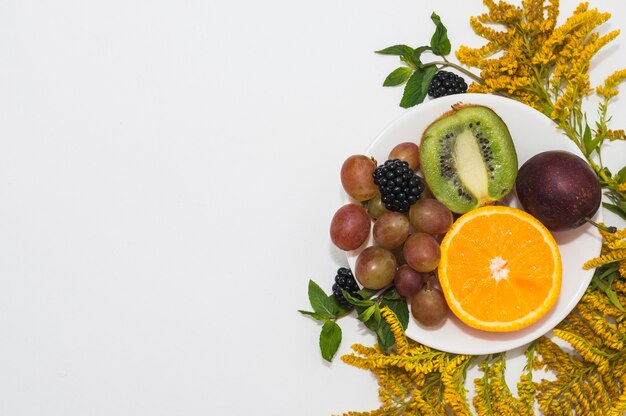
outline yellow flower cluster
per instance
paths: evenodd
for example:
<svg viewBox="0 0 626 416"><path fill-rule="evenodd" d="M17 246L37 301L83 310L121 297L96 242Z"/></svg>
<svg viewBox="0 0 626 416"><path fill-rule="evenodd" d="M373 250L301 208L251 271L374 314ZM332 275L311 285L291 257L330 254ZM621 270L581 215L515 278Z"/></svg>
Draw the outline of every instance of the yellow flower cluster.
<svg viewBox="0 0 626 416"><path fill-rule="evenodd" d="M622 415L626 407L626 313L615 306L601 290L590 290L584 296L573 312L556 327L553 334L569 343L576 352L570 355L549 338L543 337L531 344L526 351L527 365L517 384L517 398L512 394L505 380L506 353L486 357L477 363L484 376L474 380L475 395L472 401L474 411L479 415L512 415L533 416L535 401L543 415ZM440 352L406 338L395 314L387 308L382 308L382 315L391 327L396 343L396 350L388 354L383 353L378 346L368 347L352 345L353 353L342 357L343 362L370 371L378 378L381 407L371 412L348 412L344 416L406 415L445 415L448 410L457 415L472 415L464 386L466 370L476 357ZM553 380L533 381L533 370L548 370L557 377ZM616 286L618 299L626 304L626 280Z"/></svg>
<svg viewBox="0 0 626 416"><path fill-rule="evenodd" d="M626 348L624 350L626 313L615 307L602 291L589 291L582 299L573 312L554 330L554 334L567 342L576 350L576 354L567 354L549 338L542 338L535 344L539 358L535 362L535 368L546 368L556 375L556 381L543 380L538 384L537 399L541 411L546 414L607 415L621 415L626 409ZM616 294L622 301L626 301L626 285Z"/></svg>
<svg viewBox="0 0 626 416"><path fill-rule="evenodd" d="M619 34L618 29L601 36L593 31L610 18L610 13L602 13L595 9L589 9L587 3L582 3L561 26L556 27L559 5L559 0L524 0L520 8L502 1L484 0L489 12L471 19L470 23L475 32L489 42L485 45L477 48L463 46L455 53L461 63L480 69L484 84L474 83L469 87L472 92L505 94L538 109L558 122L567 120L572 111L578 111L581 98L592 92L587 72L592 58L603 47ZM598 93L609 99L617 94L616 86L626 77L625 71L619 71L606 79L604 86L598 88ZM503 27L502 31L494 30L494 24Z"/></svg>
<svg viewBox="0 0 626 416"><path fill-rule="evenodd" d="M342 360L351 365L371 371L377 376L379 385L379 397L383 406L372 412L350 412L344 416L405 414L438 415L446 414L446 408L452 409L456 415L472 415L463 385L465 372L471 360L471 356L450 354L435 350L406 338L396 315L386 306L381 311L382 316L390 325L396 344L396 350L388 354L383 353L378 346L366 347L357 344L352 346L353 354L342 356Z"/></svg>
<svg viewBox="0 0 626 416"><path fill-rule="evenodd" d="M617 71L605 79L604 84L596 88L596 93L601 96L607 99L610 99L618 94L617 86L626 78L626 68L621 70Z"/></svg>
<svg viewBox="0 0 626 416"><path fill-rule="evenodd" d="M532 381L530 372L523 374L518 385L518 391L521 392L519 399L514 397L509 389L505 379L506 361L506 354L502 353L497 355L492 359L488 358L479 363L478 367L483 373L483 377L475 380L475 390L476 394L473 400L473 404L476 411L479 415L534 415L533 410L534 396L536 389Z"/></svg>
<svg viewBox="0 0 626 416"><path fill-rule="evenodd" d="M613 233L611 233L601 230L600 231L604 239L600 256L597 257L586 262L583 266L586 270L613 263L617 263L619 274L626 279L626 228Z"/></svg>

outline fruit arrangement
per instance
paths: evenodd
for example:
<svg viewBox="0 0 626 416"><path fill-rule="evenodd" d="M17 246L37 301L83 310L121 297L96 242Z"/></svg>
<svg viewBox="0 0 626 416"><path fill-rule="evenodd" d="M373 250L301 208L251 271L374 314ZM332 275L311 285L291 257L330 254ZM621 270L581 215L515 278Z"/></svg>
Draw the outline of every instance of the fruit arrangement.
<svg viewBox="0 0 626 416"><path fill-rule="evenodd" d="M529 161L493 179L488 168L473 163L493 156L496 142L465 146L467 159L462 164L434 157L431 165L446 164L433 175L458 181L451 184L458 194L442 191L423 162L408 165L424 179L426 189L408 211L409 235L405 238L405 223L395 214L376 226L377 221L388 211L379 194L362 201L377 233L348 254L349 262L371 245L384 246L395 255L397 268L392 284L380 290L361 288L354 296L343 290L344 299L357 310L357 318L378 336L378 346L352 345L353 353L340 357L345 363L371 372L379 384L380 409L358 414L472 414L537 414L621 414L625 413L623 324L626 301L626 259L624 249L626 231L592 222L604 191L603 208L626 219L626 166L615 173L602 162L603 145L608 141L626 140L625 131L609 129L608 103L618 94L618 85L626 79L626 69L616 71L595 88L590 87L588 72L592 56L618 35L618 29L602 33L595 32L610 16L582 2L562 25L557 25L560 3L532 0L517 6L503 2L486 4L488 11L471 19L472 29L488 43L478 48L462 46L456 53L460 66L445 57L452 51L446 28L436 13L430 15L436 29L429 43L414 47L400 44L379 50L379 54L397 56L403 64L388 75L383 87L404 86L400 107L419 105L425 98L458 93L461 83L443 76L442 68L451 68L473 80L467 91L474 93L492 93L512 98L545 114L577 148L584 161L573 154L553 151L528 153L529 148L520 146L520 157ZM511 339L510 334L494 335L480 331L515 331L547 311L559 295L560 252L550 233L554 231L568 260L558 309L537 325L511 336L528 344L525 349L526 364L517 384L517 396L507 384L506 353L501 351L523 345L499 344L490 340ZM324 358L330 360L341 339L341 331L334 321L348 312L334 307L317 285L309 281L309 299L315 312L300 311L324 322L319 344ZM440 259L436 271L419 272L405 259L404 248L417 232L431 235L439 243ZM425 200L436 199L455 214L445 232L433 227L425 216L410 213ZM414 319L427 327L440 325L434 317L453 314L437 312L438 307L450 308L460 320L479 329L470 330L451 321L422 339L430 330L407 328L408 311L396 297L410 298ZM599 243L589 231L558 234L587 222L598 227L603 243L598 256L584 263L582 270L596 269L592 277L579 275L579 257L593 254L586 243ZM551 142L547 135L526 135L526 126L507 116L518 143L531 140L535 144ZM600 100L596 122L589 122L581 102L595 91ZM475 363L484 376L473 379L474 395L468 398L469 367ZM396 224L403 249L397 247L397 239L381 236L390 222ZM445 140L436 140L433 154L453 154L457 145L446 148ZM500 205L516 202L514 198L498 199L512 189L524 211ZM553 373L555 379L536 381L535 369ZM393 131L394 139L404 140L407 124ZM466 203L453 209L444 202L448 198ZM406 143L396 147L413 150L418 143ZM582 298L572 297L572 288L585 292ZM461 351L449 345L448 340L464 345ZM423 141L413 155L425 154ZM556 338L570 345L566 348L553 342ZM504 31L495 33L492 24L497 23ZM551 335L535 336L551 329ZM464 340L476 347L467 349ZM466 69L481 71L479 76ZM388 159L401 159L390 153Z"/></svg>
<svg viewBox="0 0 626 416"><path fill-rule="evenodd" d="M407 302L414 321L423 328L437 328L452 314L468 326L484 331L501 332L515 331L529 326L545 315L554 305L560 292L562 268L559 249L549 230L567 229L581 225L599 208L599 182L585 171L584 161L571 153L561 151L540 153L523 164L519 172L516 149L506 124L491 108L476 104L456 104L427 126L419 143L407 142L397 143L389 152L386 160L378 162L368 155L353 155L347 158L340 169L340 181L351 202L339 208L331 221L330 236L334 244L354 257L354 277L362 288L377 293L393 290ZM517 194L524 210L503 206L501 201L513 191ZM350 301L357 292L348 293L346 303L354 305ZM557 189L566 194L550 199Z"/></svg>

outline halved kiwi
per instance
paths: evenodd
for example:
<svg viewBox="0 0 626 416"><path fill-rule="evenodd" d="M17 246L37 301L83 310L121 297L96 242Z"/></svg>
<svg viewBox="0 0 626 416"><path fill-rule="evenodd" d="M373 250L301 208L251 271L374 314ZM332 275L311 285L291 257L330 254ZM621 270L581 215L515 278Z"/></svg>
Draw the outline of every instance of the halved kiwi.
<svg viewBox="0 0 626 416"><path fill-rule="evenodd" d="M518 165L517 156L509 130L503 120L491 109L482 105L466 104L458 104L427 127L422 137L421 150L421 165L425 180L434 196L452 211L458 213L463 213L480 206L489 204L506 196L514 186L517 175Z"/></svg>

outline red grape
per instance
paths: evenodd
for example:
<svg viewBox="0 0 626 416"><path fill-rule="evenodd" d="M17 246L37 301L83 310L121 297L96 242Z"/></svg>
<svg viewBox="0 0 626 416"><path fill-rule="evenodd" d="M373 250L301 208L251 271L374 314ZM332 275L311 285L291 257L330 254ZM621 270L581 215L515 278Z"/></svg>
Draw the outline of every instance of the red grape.
<svg viewBox="0 0 626 416"><path fill-rule="evenodd" d="M358 249L367 239L369 235L371 224L371 219L363 207L358 204L346 204L339 209L334 215L331 222L330 233L332 242L339 248L346 251Z"/></svg>
<svg viewBox="0 0 626 416"><path fill-rule="evenodd" d="M447 232L453 223L453 216L451 211L441 203L435 199L431 198L422 198L412 205L409 211L409 217L411 225L418 231L427 233L432 235L439 234L443 234Z"/></svg>
<svg viewBox="0 0 626 416"><path fill-rule="evenodd" d="M355 277L363 287L376 290L381 289L387 286L393 281L396 269L396 263L395 256L389 251L377 246L370 246L361 252L357 258L355 268Z"/></svg>
<svg viewBox="0 0 626 416"><path fill-rule="evenodd" d="M410 224L407 216L398 212L386 212L375 221L373 228L373 237L376 244L381 247L391 250L400 247L408 237L410 229Z"/></svg>
<svg viewBox="0 0 626 416"><path fill-rule="evenodd" d="M440 290L431 286L430 282L427 281L423 288L414 295L411 301L411 312L416 321L425 327L435 327L443 323L447 316L448 312L448 307L443 294Z"/></svg>
<svg viewBox="0 0 626 416"><path fill-rule="evenodd" d="M383 214L388 211L385 206L381 199L380 193L379 193L371 199L367 201L366 208L367 211L372 218L375 219L379 218Z"/></svg>
<svg viewBox="0 0 626 416"><path fill-rule="evenodd" d="M372 175L377 166L373 159L364 155L354 155L347 158L342 165L340 176L342 185L347 194L358 201L366 201L372 198L379 192L376 184L374 183Z"/></svg>
<svg viewBox="0 0 626 416"><path fill-rule="evenodd" d="M422 272L430 272L437 268L441 254L440 248L438 243L432 235L421 232L417 232L409 236L404 245L403 249L403 253L408 265L417 271Z"/></svg>
<svg viewBox="0 0 626 416"><path fill-rule="evenodd" d="M388 159L399 159L405 161L409 164L410 169L415 170L419 165L420 152L418 145L412 142L405 142L397 145L393 148L389 154Z"/></svg>
<svg viewBox="0 0 626 416"><path fill-rule="evenodd" d="M402 296L410 298L418 292L422 288L423 282L423 274L416 271L407 265L401 265L396 271L394 278L394 284L398 293Z"/></svg>

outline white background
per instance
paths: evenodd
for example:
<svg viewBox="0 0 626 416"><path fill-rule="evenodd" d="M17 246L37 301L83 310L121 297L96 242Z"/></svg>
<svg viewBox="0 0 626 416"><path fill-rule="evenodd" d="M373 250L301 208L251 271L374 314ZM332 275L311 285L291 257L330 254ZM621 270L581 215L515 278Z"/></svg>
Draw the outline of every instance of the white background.
<svg viewBox="0 0 626 416"><path fill-rule="evenodd" d="M450 0L427 4L417 1L386 2L369 0L294 2L284 0L252 1L0 1L0 415L323 415L378 407L376 381L368 373L336 361L329 365L320 358L317 343L320 327L295 311L308 308L307 283L310 277L329 290L337 267L347 265L344 255L332 246L328 234L329 220L342 201L338 172L342 162L350 154L363 152L380 131L405 111L398 106L402 90L381 87L384 77L399 64L398 58L375 55L372 51L401 42L415 46L429 42L433 28L429 15L436 10L448 28L453 47L483 44L469 29L468 18L485 10L479 0ZM615 69L626 68L625 41L623 36L599 54L592 68L594 86ZM352 319L343 319L344 339L338 355L346 354L353 343L373 344L374 338ZM626 7L610 0L593 0L591 5L615 15L601 30L626 29ZM615 128L626 128L626 101L621 97L610 106ZM625 165L625 147L614 143L606 161L613 169ZM569 14L577 2L563 2L562 15Z"/></svg>

